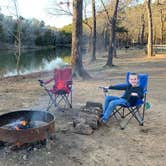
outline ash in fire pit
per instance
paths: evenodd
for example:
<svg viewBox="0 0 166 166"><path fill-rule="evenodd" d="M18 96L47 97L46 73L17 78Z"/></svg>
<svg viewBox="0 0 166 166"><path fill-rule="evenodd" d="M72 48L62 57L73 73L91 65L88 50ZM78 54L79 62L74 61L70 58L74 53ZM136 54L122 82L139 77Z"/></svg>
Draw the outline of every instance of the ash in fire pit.
<svg viewBox="0 0 166 166"><path fill-rule="evenodd" d="M25 129L32 128L32 125L30 124L31 123L25 120L23 120L18 122L13 126L12 127L16 130L20 130Z"/></svg>
<svg viewBox="0 0 166 166"><path fill-rule="evenodd" d="M50 113L45 111L22 110L21 111L11 112L4 114L0 116L0 141L6 142L12 144L22 145L22 144L35 142L44 140L51 136L55 131L55 120L54 116Z"/></svg>
<svg viewBox="0 0 166 166"><path fill-rule="evenodd" d="M18 130L16 131L20 130L24 130L32 128L35 128L47 125L47 124L46 122L36 121L22 120L16 120L16 121L6 125L2 126L3 128L11 130L11 129L14 130Z"/></svg>
<svg viewBox="0 0 166 166"><path fill-rule="evenodd" d="M25 120L18 120L16 121L6 125L2 126L3 128L7 129L18 130L16 131L20 130L23 130L31 128L34 128L35 126L35 122L33 122Z"/></svg>

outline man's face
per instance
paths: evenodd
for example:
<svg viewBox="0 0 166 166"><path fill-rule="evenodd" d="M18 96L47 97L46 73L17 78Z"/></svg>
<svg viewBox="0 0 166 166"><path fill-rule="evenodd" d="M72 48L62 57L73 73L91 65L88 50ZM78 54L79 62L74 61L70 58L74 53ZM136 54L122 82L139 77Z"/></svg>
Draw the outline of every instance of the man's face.
<svg viewBox="0 0 166 166"><path fill-rule="evenodd" d="M130 75L129 78L129 83L133 86L137 86L138 82L138 76L136 75Z"/></svg>

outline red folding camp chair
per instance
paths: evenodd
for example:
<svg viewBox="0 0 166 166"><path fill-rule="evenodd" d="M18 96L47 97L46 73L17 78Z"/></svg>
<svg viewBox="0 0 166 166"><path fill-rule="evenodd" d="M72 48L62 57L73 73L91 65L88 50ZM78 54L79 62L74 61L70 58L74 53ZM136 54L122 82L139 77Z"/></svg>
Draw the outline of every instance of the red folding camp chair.
<svg viewBox="0 0 166 166"><path fill-rule="evenodd" d="M72 68L70 67L65 67L67 68L56 69L54 70L54 74L53 78L50 79L46 81L40 80L39 79L40 85L40 86L44 88L44 89L47 93L50 99L49 102L47 109L48 110L50 109L53 104L56 108L58 106L63 107L61 106L72 108ZM48 88L48 84L53 81L54 81L54 84L50 87L52 88Z"/></svg>

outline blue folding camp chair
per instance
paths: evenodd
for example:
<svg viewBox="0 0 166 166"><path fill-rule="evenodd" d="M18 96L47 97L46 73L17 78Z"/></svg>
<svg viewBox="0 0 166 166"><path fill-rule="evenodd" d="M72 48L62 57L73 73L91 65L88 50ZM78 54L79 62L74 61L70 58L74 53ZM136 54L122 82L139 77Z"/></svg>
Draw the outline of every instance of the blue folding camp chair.
<svg viewBox="0 0 166 166"><path fill-rule="evenodd" d="M132 118L136 119L137 122L138 120L139 125L143 126L144 124L144 118L146 102L147 90L148 78L148 74L138 74L139 80L139 85L143 90L143 95L144 93L143 99L138 99L134 105L129 104L121 105L117 106L114 110L111 117L116 117L114 118L118 121L121 128L121 129L125 129L125 128L128 124ZM126 86L126 84L129 84L129 78L130 72L127 72L126 77L126 83L124 84L118 84L118 86ZM108 91L105 91L103 86L103 90L106 96L107 94L108 96ZM122 119L126 119L124 120L122 122ZM124 122L126 123L123 123Z"/></svg>

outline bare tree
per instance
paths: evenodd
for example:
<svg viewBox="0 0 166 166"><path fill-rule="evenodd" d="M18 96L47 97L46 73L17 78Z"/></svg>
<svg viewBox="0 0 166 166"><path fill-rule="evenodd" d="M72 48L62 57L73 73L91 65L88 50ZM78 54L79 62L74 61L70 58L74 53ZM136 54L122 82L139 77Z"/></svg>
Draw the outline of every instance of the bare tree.
<svg viewBox="0 0 166 166"><path fill-rule="evenodd" d="M82 17L83 1L81 0L73 0L73 22L72 39L72 54L71 61L73 69L73 75L77 77L80 77L84 79L89 79L90 77L90 76L84 69L82 61L82 56L81 52L82 48Z"/></svg>
<svg viewBox="0 0 166 166"><path fill-rule="evenodd" d="M108 58L105 66L112 66L113 64L113 53L117 51L115 51L116 47L116 24L118 9L119 0L116 0L116 1L113 14L112 19L110 18L107 10L102 0L101 1L104 7L105 11L107 15L108 21L110 28L109 27L110 33L109 32L110 36L109 41Z"/></svg>
<svg viewBox="0 0 166 166"><path fill-rule="evenodd" d="M147 6L148 20L148 37L147 52L147 56L149 57L153 56L153 28L152 19L151 4L151 0L145 0L146 8Z"/></svg>
<svg viewBox="0 0 166 166"><path fill-rule="evenodd" d="M82 1L84 2L84 19L82 20L83 22L88 28L90 32L89 39L89 49L87 50L92 51L91 62L95 61L96 59L96 15L95 0L91 0L92 12L92 22L93 22L92 24L90 23L88 18L87 15L87 5L86 1ZM60 0L56 1L56 5L53 5L57 7L49 8L49 13L53 15L61 15L72 16L73 14L73 12L71 10L71 0L65 0L59 1ZM89 4L88 5L89 7Z"/></svg>
<svg viewBox="0 0 166 166"><path fill-rule="evenodd" d="M14 36L15 38L16 54L16 61L17 59L16 66L18 76L19 74L19 67L20 63L21 51L21 18L19 14L17 0L13 0L15 11L17 20L16 25L17 23L16 28L16 35Z"/></svg>
<svg viewBox="0 0 166 166"><path fill-rule="evenodd" d="M56 6L55 8L49 8L50 12L49 13L53 15L63 15L72 16L73 23L72 28L72 43L71 58L71 62L73 69L73 76L78 77L82 77L83 79L87 79L91 78L90 76L85 70L83 66L82 59L82 35L83 37L82 32L83 30L82 23L86 24L90 30L91 32L92 28L91 26L88 22L87 19L83 20L83 1L81 0L73 0L73 11L71 11L71 0L63 0L61 1L57 1ZM86 13L84 13L85 15L86 17Z"/></svg>
<svg viewBox="0 0 166 166"><path fill-rule="evenodd" d="M88 44L88 51L89 53L92 49L92 39L91 41L92 37L92 25L89 21L88 17L87 16L87 4L85 0L84 3L84 7L83 12L84 10L83 14L84 12L84 17L83 21L84 25L86 25L88 27L89 31Z"/></svg>
<svg viewBox="0 0 166 166"><path fill-rule="evenodd" d="M10 27L9 26L9 25L5 27L8 34L13 37L15 46L15 51L14 53L16 61L16 68L18 76L20 74L19 71L20 62L21 52L21 21L22 17L20 17L19 13L18 4L17 0L9 0L11 1L7 1L7 5L5 6L9 13L11 13L12 16L17 20L12 23L15 23L15 29L14 29Z"/></svg>
<svg viewBox="0 0 166 166"><path fill-rule="evenodd" d="M145 27L145 23L144 14L142 14L141 19L141 24L142 22L141 29L140 42L141 45L145 44L144 43L144 37Z"/></svg>
<svg viewBox="0 0 166 166"><path fill-rule="evenodd" d="M161 44L164 44L164 40L165 30L166 14L165 10L166 12L166 5L161 4L163 3L158 3L157 6L159 11L160 17L160 22L161 26L160 27L161 35L160 39L161 37Z"/></svg>
<svg viewBox="0 0 166 166"><path fill-rule="evenodd" d="M91 62L95 61L96 59L96 11L95 4L95 0L90 1L92 2L92 18L93 22L92 27L92 55Z"/></svg>
<svg viewBox="0 0 166 166"><path fill-rule="evenodd" d="M72 16L71 3L72 3L71 0L55 0L51 2L54 4L50 4L50 7L48 9L48 13L55 16L65 16L63 15L68 16Z"/></svg>

